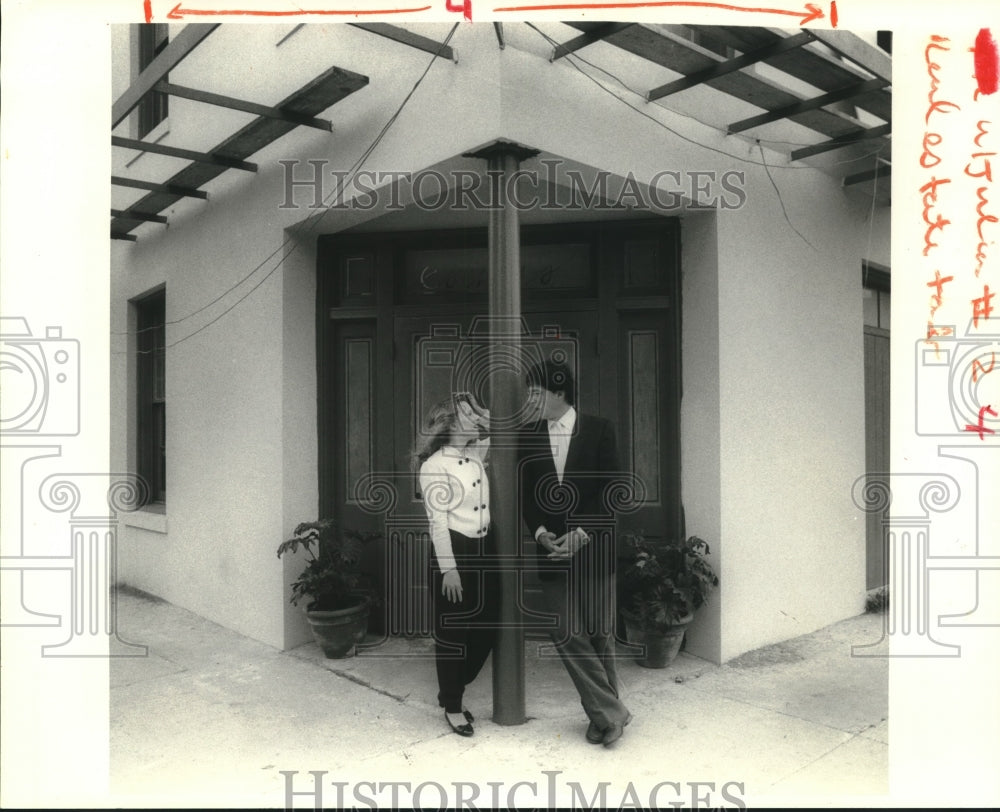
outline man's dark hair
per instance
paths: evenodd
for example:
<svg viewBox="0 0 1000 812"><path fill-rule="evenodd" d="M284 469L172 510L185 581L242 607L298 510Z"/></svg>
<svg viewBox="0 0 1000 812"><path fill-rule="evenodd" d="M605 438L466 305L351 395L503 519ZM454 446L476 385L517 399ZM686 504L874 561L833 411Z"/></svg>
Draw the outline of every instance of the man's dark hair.
<svg viewBox="0 0 1000 812"><path fill-rule="evenodd" d="M570 405L575 405L575 383L572 371L568 365L550 360L545 360L534 364L527 372L526 377L527 386L538 386L552 393L562 392L566 403Z"/></svg>

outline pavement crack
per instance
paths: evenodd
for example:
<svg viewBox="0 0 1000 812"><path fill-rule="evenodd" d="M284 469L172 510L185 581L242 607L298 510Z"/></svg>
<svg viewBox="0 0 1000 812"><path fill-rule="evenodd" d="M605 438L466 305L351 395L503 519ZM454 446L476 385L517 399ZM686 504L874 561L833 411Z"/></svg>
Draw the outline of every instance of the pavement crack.
<svg viewBox="0 0 1000 812"><path fill-rule="evenodd" d="M725 699L732 702L754 708L769 713L773 713L809 724L815 725L847 735L853 739L865 730L873 728L886 719L886 717L859 730L841 727L827 722L809 718L797 712L792 712L757 699L749 699L726 694L720 694L717 689L713 687L706 688L684 681L683 686L695 692L707 695L711 695Z"/></svg>
<svg viewBox="0 0 1000 812"><path fill-rule="evenodd" d="M773 788L793 777L803 773L817 763L826 759L837 751L845 747L851 742L857 739L858 735L852 735L847 739L838 743L831 747L776 781L773 782L769 785Z"/></svg>
<svg viewBox="0 0 1000 812"><path fill-rule="evenodd" d="M401 696L373 685L370 681L357 676L351 673L330 668L329 671L336 675L384 696L391 698L397 702L405 704L406 700L406 696Z"/></svg>

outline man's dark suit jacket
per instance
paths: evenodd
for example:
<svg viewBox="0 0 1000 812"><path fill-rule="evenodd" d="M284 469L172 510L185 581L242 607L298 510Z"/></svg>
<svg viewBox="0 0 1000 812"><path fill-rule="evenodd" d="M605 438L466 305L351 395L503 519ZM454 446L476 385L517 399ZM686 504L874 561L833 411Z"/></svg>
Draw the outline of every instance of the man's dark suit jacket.
<svg viewBox="0 0 1000 812"><path fill-rule="evenodd" d="M609 505L608 484L620 469L613 426L607 419L578 413L568 450L563 483L559 485L548 430L548 421L542 420L521 430L519 446L519 478L522 516L532 538L540 524L560 537L570 529L580 526L596 537L570 559L552 560L547 558L548 552L539 544L535 544L539 577L544 580L554 578L554 572L572 567L593 573L596 566L608 567L613 573L615 564L614 533L593 533L597 528L606 527L613 515Z"/></svg>

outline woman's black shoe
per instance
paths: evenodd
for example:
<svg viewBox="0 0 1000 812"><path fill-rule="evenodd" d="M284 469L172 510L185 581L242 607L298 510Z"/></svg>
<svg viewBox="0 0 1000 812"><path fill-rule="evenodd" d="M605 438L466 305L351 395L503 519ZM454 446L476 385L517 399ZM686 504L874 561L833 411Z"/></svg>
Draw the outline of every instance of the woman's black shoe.
<svg viewBox="0 0 1000 812"><path fill-rule="evenodd" d="M457 726L453 724L448 716L447 712L445 712L445 718L452 730L459 735L469 737L474 734L474 730L471 724L468 723Z"/></svg>

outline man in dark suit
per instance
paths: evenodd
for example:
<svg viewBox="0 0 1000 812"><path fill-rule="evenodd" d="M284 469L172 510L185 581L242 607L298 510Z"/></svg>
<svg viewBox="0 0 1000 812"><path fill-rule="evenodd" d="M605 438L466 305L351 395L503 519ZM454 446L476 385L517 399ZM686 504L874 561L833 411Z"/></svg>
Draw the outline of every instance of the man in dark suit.
<svg viewBox="0 0 1000 812"><path fill-rule="evenodd" d="M621 737L632 716L619 698L614 656L614 576L615 560L613 520L607 489L613 475L619 469L614 430L607 419L578 413L575 408L575 381L568 365L547 361L535 365L527 372L527 411L539 419L522 430L519 440L519 478L522 516L537 545L535 558L547 607L559 620L550 635L577 690L590 722L586 735L588 742L610 745Z"/></svg>

